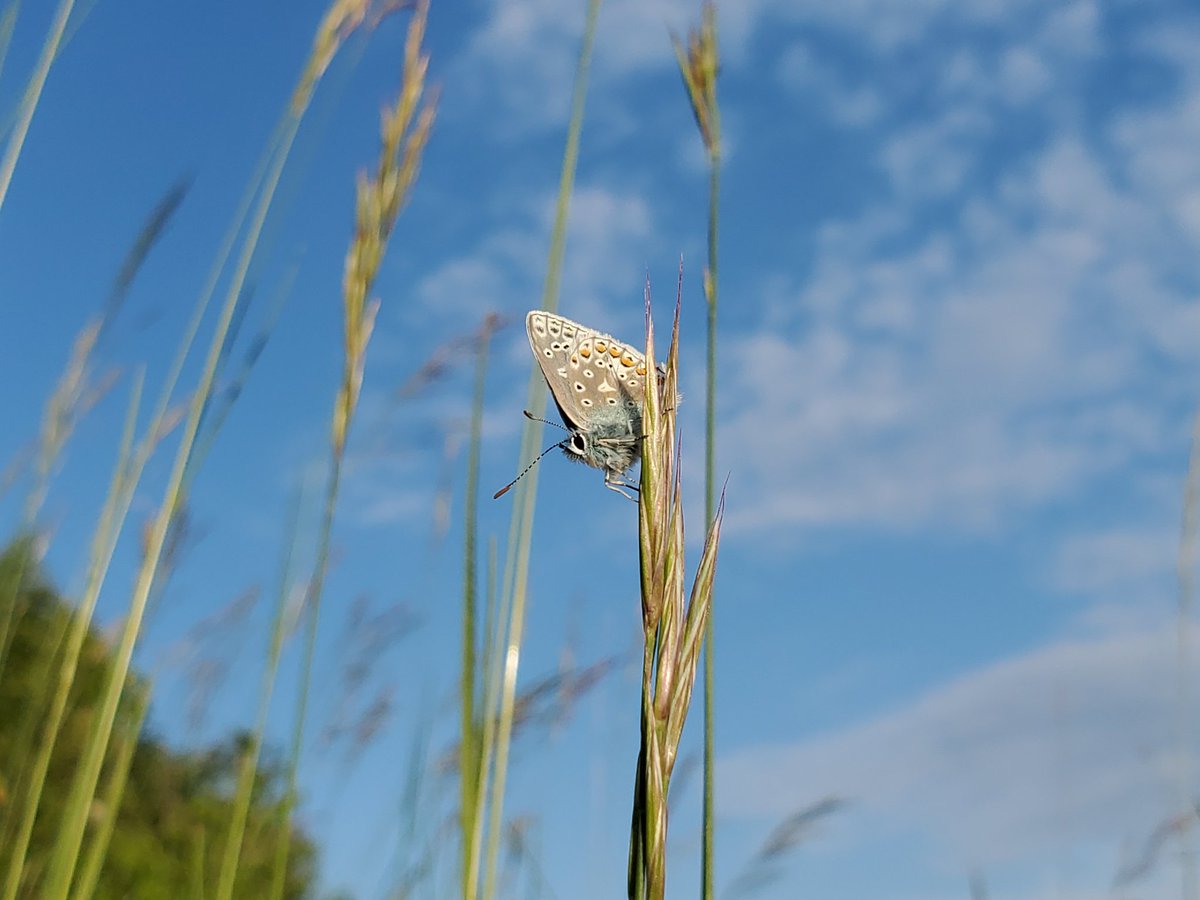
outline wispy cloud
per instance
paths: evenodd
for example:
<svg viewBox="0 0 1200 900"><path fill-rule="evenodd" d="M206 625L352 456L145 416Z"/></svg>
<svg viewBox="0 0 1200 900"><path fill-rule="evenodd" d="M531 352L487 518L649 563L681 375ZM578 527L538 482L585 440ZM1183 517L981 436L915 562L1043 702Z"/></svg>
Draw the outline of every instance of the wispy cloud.
<svg viewBox="0 0 1200 900"><path fill-rule="evenodd" d="M1178 530L1130 525L1125 525L1069 536L1059 548L1053 573L1055 585L1061 589L1104 597L1146 597L1149 586L1169 585L1174 579L1177 547L1179 539Z"/></svg>
<svg viewBox="0 0 1200 900"><path fill-rule="evenodd" d="M487 233L478 245L458 257L450 259L421 280L417 289L422 317L451 315L454 319L471 320L494 308L506 311L522 320L525 312L539 303L553 212L553 197L541 196L536 203L528 204L520 220ZM637 298L654 221L646 200L635 194L584 184L572 196L561 312L573 318L601 323L604 318L588 318L600 312L609 297L623 292ZM629 310L639 311L638 303L629 303Z"/></svg>
<svg viewBox="0 0 1200 900"><path fill-rule="evenodd" d="M967 674L890 713L842 730L794 742L747 747L721 760L718 781L723 815L776 818L812 797L833 793L852 799L840 840L852 843L898 832L927 841L933 855L945 860L947 867L1025 862L1052 863L1072 847L1102 849L1114 872L1123 840L1140 841L1171 813L1179 760L1174 737L1173 634L1164 630L1066 639Z"/></svg>
<svg viewBox="0 0 1200 900"><path fill-rule="evenodd" d="M988 526L1010 513L1082 496L1101 477L1121 470L1134 481L1184 442L1200 331L1194 261L1200 235L1191 224L1200 207L1200 92L1190 69L1176 68L1177 92L1160 94L1157 105L1132 111L1109 110L1107 130L1085 136L1070 118L1023 154L998 158L990 148L1000 122L991 99L892 132L879 143L878 158L889 186L877 204L850 218L820 226L811 277L788 288L785 276L769 275L774 295L763 330L725 341L723 375L725 408L722 438L738 489L731 497L729 526L864 524L911 527L934 522ZM1090 18L1075 6L1045 21L1035 44L1065 31L1058 54L1090 52ZM1158 59L1181 67L1164 49Z"/></svg>
<svg viewBox="0 0 1200 900"><path fill-rule="evenodd" d="M490 13L456 60L456 81L474 86L473 102L500 114L490 124L510 138L559 129L565 121L583 28L586 4L563 5L555 0L517 0L488 7ZM684 33L697 16L697 5L691 0L610 0L601 7L592 72L593 104L632 78L650 73L673 73L675 65L669 42L669 32ZM746 54L748 45L770 11L769 3L747 0L721 8L722 53L727 64L737 64Z"/></svg>

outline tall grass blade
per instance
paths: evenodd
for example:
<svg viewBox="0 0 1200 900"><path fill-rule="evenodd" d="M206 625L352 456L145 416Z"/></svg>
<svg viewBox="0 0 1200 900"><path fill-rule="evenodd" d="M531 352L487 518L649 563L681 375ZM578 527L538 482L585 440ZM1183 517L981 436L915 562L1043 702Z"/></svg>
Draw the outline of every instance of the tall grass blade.
<svg viewBox="0 0 1200 900"><path fill-rule="evenodd" d="M102 816L86 848L78 879L74 889L75 896L83 898L94 897L123 800L129 773L138 744L141 727L148 711L151 693L149 682L137 685L133 702L134 706L128 725L116 740L117 746L110 759L110 773L99 806Z"/></svg>
<svg viewBox="0 0 1200 900"><path fill-rule="evenodd" d="M4 155L0 159L0 210L2 210L16 165L51 67L57 55L75 0L61 0L44 43L40 56L20 104L14 129L10 135Z"/></svg>
<svg viewBox="0 0 1200 900"><path fill-rule="evenodd" d="M142 380L140 374L134 383L116 467L98 526L94 534L86 586L79 605L71 619L66 645L54 682L54 691L41 726L41 736L25 796L17 831L12 840L7 875L2 896L4 900L15 900L20 887L29 844L53 750L56 743L85 639L89 631L96 602L140 472L136 465L143 455L133 453L133 438L141 396ZM30 715L37 716L43 704L36 703Z"/></svg>
<svg viewBox="0 0 1200 900"><path fill-rule="evenodd" d="M721 147L720 112L716 91L719 56L714 2L704 3L701 28L691 34L686 49L677 38L674 42L679 67L709 162L709 194L707 240L707 263L703 281L706 304L705 500L705 521L713 521L716 485L714 464L715 452L716 340L718 297L718 241ZM714 669L713 618L710 613L706 632L704 658L704 725L701 887L701 900L712 900L714 893L714 854L713 691Z"/></svg>
<svg viewBox="0 0 1200 900"><path fill-rule="evenodd" d="M191 400L180 443L160 508L150 527L144 555L114 658L114 665L104 689L96 721L71 790L44 895L47 900L66 900L76 865L90 807L115 718L118 705L171 524L179 507L202 414L209 402L223 348L266 217L312 91L293 97L293 106L266 177L210 343L204 367Z"/></svg>
<svg viewBox="0 0 1200 900"><path fill-rule="evenodd" d="M19 10L19 0L12 0L0 15L0 75L2 75L4 64L6 60Z"/></svg>
<svg viewBox="0 0 1200 900"><path fill-rule="evenodd" d="M219 900L229 900L232 896L258 764L286 631L287 603L290 593L294 554L299 528L299 516L302 498L298 493L293 501L278 582L278 589L265 665L263 670L258 709L254 730L240 762L238 779L224 849L215 897Z"/></svg>
<svg viewBox="0 0 1200 900"><path fill-rule="evenodd" d="M1194 900L1197 896L1197 878L1192 811L1195 803L1194 767L1190 762L1196 738L1192 694L1192 659L1191 632L1194 625L1195 573L1200 551L1198 524L1200 517L1200 412L1193 420L1189 460L1185 483L1177 566L1178 595L1176 625L1176 727L1179 744L1178 798L1180 821L1178 832L1181 886L1181 900Z"/></svg>
<svg viewBox="0 0 1200 900"><path fill-rule="evenodd" d="M437 100L424 98L429 57L422 48L429 9L428 0L417 0L410 23L405 46L401 91L393 106L385 110L381 127L381 152L376 174L370 178L361 174L357 188L355 232L346 260L343 284L344 362L342 378L332 413L330 460L313 574L308 585L306 633L291 761L289 801L294 803L294 788L307 716L319 622L320 603L328 567L333 521L339 492L345 449L361 389L366 352L378 308L378 301L368 299L396 221L412 190L434 119ZM308 71L322 72L331 58L330 44L345 39L344 23L334 15L340 7L336 2L327 18L330 34L318 37L312 60L300 83L308 90ZM280 865L286 865L288 834L281 836ZM356 11L358 23L366 16L366 6Z"/></svg>
<svg viewBox="0 0 1200 900"><path fill-rule="evenodd" d="M512 718L524 623L528 570L538 474L535 468L517 483L509 529L500 613L506 630L492 788L489 806L488 838L483 895L488 900L495 896L500 842L502 837L503 805L512 728ZM589 72L601 0L589 0L580 53L574 79L571 110L541 304L541 308L551 311L557 310L569 207L577 166ZM526 410L539 419L544 415L547 388L538 366L532 365ZM536 456L541 424L529 418L523 429L517 471L524 469Z"/></svg>
<svg viewBox="0 0 1200 900"><path fill-rule="evenodd" d="M488 351L494 320L490 315L482 326L478 337L474 392L471 416L464 507L463 611L460 688L460 812L462 897L466 900L473 900L478 890L480 848L479 843L482 812L479 802L486 777L482 755L476 649L478 629L477 578L478 483Z"/></svg>
<svg viewBox="0 0 1200 900"><path fill-rule="evenodd" d="M43 659L44 675L35 681L45 687L24 712L20 746L32 748L33 733L40 723L42 733L31 768L26 775L26 794L15 825L16 832L5 831L6 842L13 850L2 897L14 896L52 755L97 599L141 473L157 444L162 423L156 420L135 454L132 445L142 385L141 374L136 380L117 463L94 539L84 593L74 616L65 626L61 639L66 645L61 657L56 651ZM159 238L184 195L187 185L177 185L162 199L140 231L117 276L102 313L81 332L71 358L44 412L34 483L25 506L26 528L33 529L48 488L50 476L78 421L90 403L88 399L92 355L116 316L145 258ZM21 613L16 603L6 603L0 626L0 678L4 669L12 625ZM16 767L23 772L27 763L21 759ZM50 674L57 661L58 672Z"/></svg>

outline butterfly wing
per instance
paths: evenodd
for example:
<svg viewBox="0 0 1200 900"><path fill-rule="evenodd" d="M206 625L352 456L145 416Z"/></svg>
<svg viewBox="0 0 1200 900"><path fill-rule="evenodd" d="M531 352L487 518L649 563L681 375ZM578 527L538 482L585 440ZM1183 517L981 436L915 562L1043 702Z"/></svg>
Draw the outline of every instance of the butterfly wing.
<svg viewBox="0 0 1200 900"><path fill-rule="evenodd" d="M589 424L622 408L636 412L639 419L644 396L645 359L642 353L615 340L611 337L549 312L534 310L527 314L527 333L532 351L540 366L565 425L576 430L589 431Z"/></svg>

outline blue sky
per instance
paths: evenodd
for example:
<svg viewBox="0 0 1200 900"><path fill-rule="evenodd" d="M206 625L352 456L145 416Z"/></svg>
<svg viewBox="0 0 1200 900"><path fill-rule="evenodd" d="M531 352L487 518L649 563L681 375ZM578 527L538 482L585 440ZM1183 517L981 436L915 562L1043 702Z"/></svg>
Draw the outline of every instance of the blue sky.
<svg viewBox="0 0 1200 900"><path fill-rule="evenodd" d="M1200 15L1179 1L742 0L721 6L723 174L718 466L730 479L717 597L718 882L727 884L780 818L833 793L848 800L783 867L765 896L944 898L967 896L967 873L981 870L998 900L1109 898L1114 877L1171 813L1196 761L1178 748L1174 567L1200 344ZM321 726L334 722L355 599L412 610L420 627L388 647L357 704L391 703L385 728L360 756L316 739L304 759L305 821L322 843L324 884L368 898L386 881L412 734L432 723L435 751L452 736L464 427L470 374L460 369L412 400L394 392L435 350L496 310L511 321L497 339L488 376L484 493L512 477L530 362L520 323L539 295L584 4L515 0L502 4L434 4L428 40L442 104L418 188L400 223L376 291L381 304L339 517L326 600L316 703ZM31 438L74 335L95 311L149 208L182 175L194 177L186 202L147 264L103 354L122 378L81 428L46 506L52 573L76 591L135 367L160 380L231 214L308 51L321 2L168 4L98 0L54 68L0 220L0 461ZM320 465L340 359L339 283L352 221L353 173L375 160L377 111L396 86L404 23L397 17L334 66L301 139L259 264L247 333L263 325L282 283L297 273L281 321L194 489L195 539L146 635L138 663L159 678L152 727L180 745L201 744L250 721L266 632L265 600L218 647L194 647L195 629L252 585L272 588L292 491ZM639 338L646 273L664 316L685 259L683 426L692 537L699 535L706 170L667 36L699 21L694 3L612 0L602 8L559 311L631 342ZM555 897L613 897L622 890L637 715L636 673L623 664L544 737L518 746L507 809L529 817L539 864ZM523 679L629 652L637 639L635 513L593 472L549 456L542 466ZM0 109L13 105L53 10L26 3L0 81ZM672 896L691 894L699 832L694 780L673 818ZM217 651L229 670L201 721L189 721L189 660ZM103 621L119 617L138 546L125 542L100 607ZM1130 890L1137 897L1175 896L1180 874L1173 850ZM294 647L272 717L273 738L283 742L293 700ZM133 510L140 523L160 497L167 458L151 467ZM484 500L484 531L503 540L510 506ZM452 506L446 534L434 524L447 485ZM1 502L4 524L19 516L19 490Z"/></svg>

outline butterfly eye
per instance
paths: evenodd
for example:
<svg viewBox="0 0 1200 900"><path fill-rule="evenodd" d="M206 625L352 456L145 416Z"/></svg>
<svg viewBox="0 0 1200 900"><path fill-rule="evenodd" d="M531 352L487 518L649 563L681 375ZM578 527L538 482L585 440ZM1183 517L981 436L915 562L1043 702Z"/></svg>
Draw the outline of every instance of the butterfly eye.
<svg viewBox="0 0 1200 900"><path fill-rule="evenodd" d="M570 446L575 452L581 455L585 452L586 448L585 440L582 434L577 432L572 435L570 442Z"/></svg>

